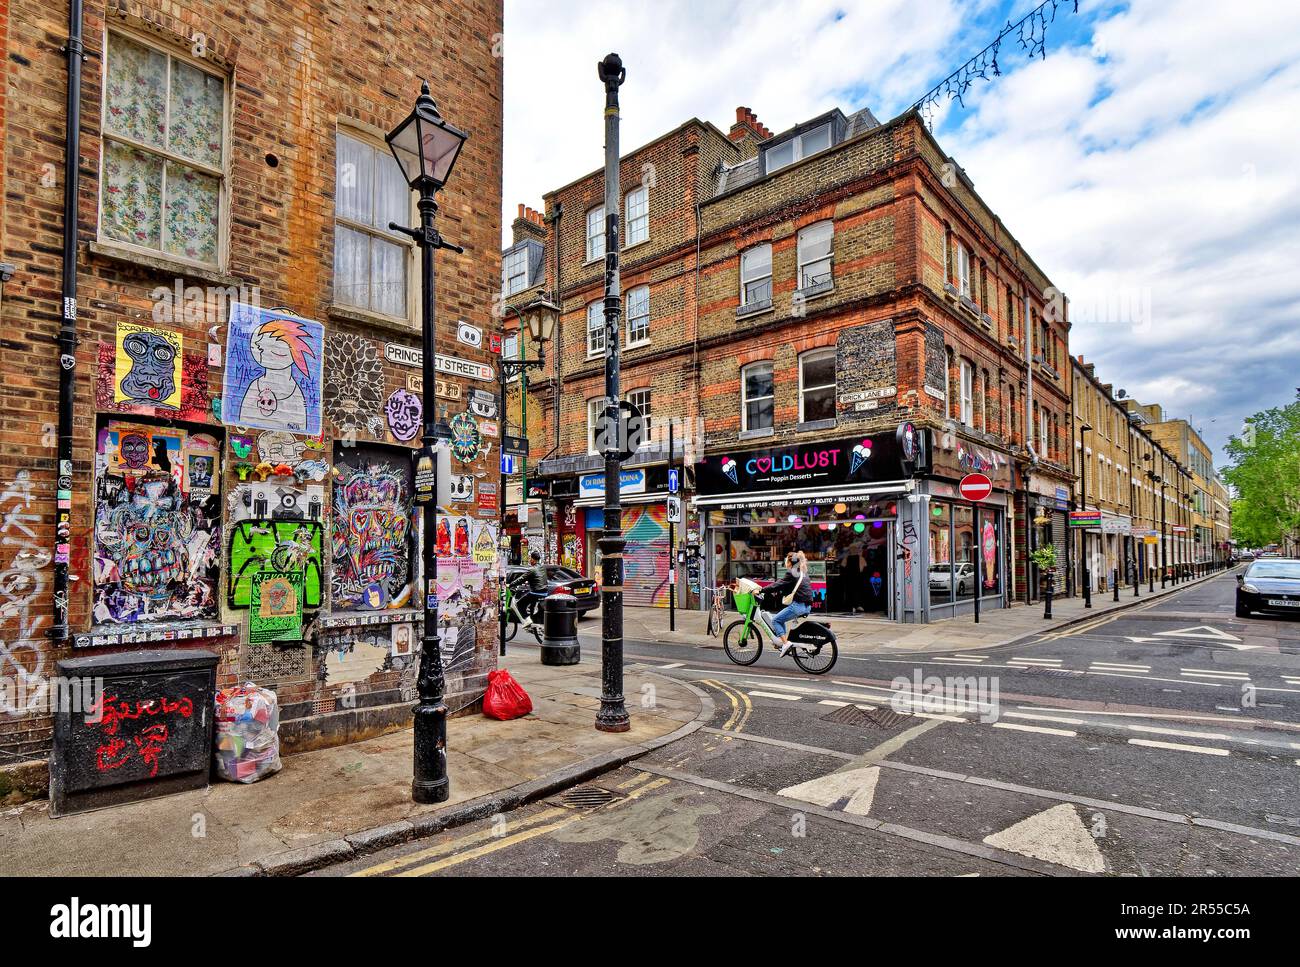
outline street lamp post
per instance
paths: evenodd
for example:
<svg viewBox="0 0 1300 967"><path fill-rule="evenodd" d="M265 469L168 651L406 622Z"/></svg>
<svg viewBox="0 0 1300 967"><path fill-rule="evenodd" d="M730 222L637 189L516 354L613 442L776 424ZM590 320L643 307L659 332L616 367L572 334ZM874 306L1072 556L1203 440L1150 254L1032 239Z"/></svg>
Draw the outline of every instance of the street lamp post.
<svg viewBox="0 0 1300 967"><path fill-rule="evenodd" d="M385 136L388 144L410 188L418 192L419 228L413 229L390 222L389 229L411 236L421 250L422 290L422 382L423 410L422 459L428 459L435 475L437 462L434 450L437 439L436 409L431 403L436 382L435 272L434 253L441 248L463 253L463 249L444 240L435 228L435 193L445 185L468 135L444 122L425 82L412 113ZM447 771L445 682L437 633L436 478L422 505L423 550L422 565L423 630L417 686L419 700L414 710L414 752L412 796L416 803L447 802L450 792Z"/></svg>
<svg viewBox="0 0 1300 967"><path fill-rule="evenodd" d="M527 371L543 367L546 361L540 356L540 348L552 339L560 308L544 297L528 304L522 309L506 305L507 309L515 312L520 321L520 352L522 357L522 332L527 328L530 338L539 348L539 358L531 360L525 359L507 360L503 353L499 364L500 410L503 428L507 422L505 410L507 381L517 374L521 374L521 432L526 440ZM499 638L501 655L506 653L506 633L507 615L503 606L506 574L506 563L501 561L498 572L499 608ZM503 480L499 503L499 543L504 536L506 508ZM526 504L527 496L526 471L522 479L523 492L522 499Z"/></svg>
<svg viewBox="0 0 1300 967"><path fill-rule="evenodd" d="M598 64L598 75L605 89L605 158L604 179L606 230L604 291L605 351L604 529L599 543L602 554L602 683L601 706L596 716L595 729L608 732L626 732L631 726L623 695L623 589L625 540L621 529L620 391L620 332L619 223L620 219L619 88L627 76L619 55L611 53Z"/></svg>
<svg viewBox="0 0 1300 967"><path fill-rule="evenodd" d="M1087 512L1087 471L1089 463L1088 452L1086 445L1086 434L1094 428L1084 423L1080 428L1081 486L1081 502L1083 511ZM1089 565L1088 530L1086 526L1081 529L1082 560L1083 598L1085 608L1091 608L1090 570Z"/></svg>

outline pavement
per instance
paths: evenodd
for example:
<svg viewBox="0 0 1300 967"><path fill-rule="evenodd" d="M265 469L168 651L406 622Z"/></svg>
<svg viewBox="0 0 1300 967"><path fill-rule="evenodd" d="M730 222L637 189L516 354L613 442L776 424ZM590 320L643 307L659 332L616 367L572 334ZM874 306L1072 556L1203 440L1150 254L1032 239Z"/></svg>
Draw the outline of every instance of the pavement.
<svg viewBox="0 0 1300 967"><path fill-rule="evenodd" d="M592 727L601 691L597 651L575 667L542 667L536 649L511 648L502 662L531 696L535 710L526 717L504 723L479 715L452 718L448 723L450 802L420 807L411 801L412 732L407 730L348 745L286 757L280 773L251 785L216 782L207 789L51 820L44 800L0 813L0 875L290 875L346 860L515 808L645 755L700 728L713 712L710 698L694 686L643 668L627 670L624 687L633 728L622 735L599 732Z"/></svg>
<svg viewBox="0 0 1300 967"><path fill-rule="evenodd" d="M715 704L705 727L620 768L502 815L317 869L313 876L681 876L687 875L1196 876L1295 876L1300 870L1300 620L1234 616L1235 577L1230 573L1187 584L1129 610L1091 615L1087 621L979 652L845 654L826 676L801 675L791 662L765 653L754 667L733 666L718 649L628 638L625 655L638 675L649 668L708 691Z"/></svg>
<svg viewBox="0 0 1300 967"><path fill-rule="evenodd" d="M978 625L970 614L925 624L901 624L884 618L833 616L827 619L835 633L841 654L899 653L914 654L960 650L981 650L1007 644L1044 632L1062 629L1112 612L1130 609L1225 572L1212 575L1149 591L1145 584L1135 598L1131 586L1121 589L1119 602L1112 601L1113 592L1093 594L1091 607L1086 607L1081 596L1053 599L1053 619L1043 619L1043 604L1025 605L1017 603L1008 608L983 609ZM677 610L674 630L669 630L669 612L667 608L624 606L624 638L637 640L721 648L721 639L707 635L707 612ZM579 626L579 638L598 647L600 640L600 612L594 610ZM724 626L739 617L732 609L724 618Z"/></svg>

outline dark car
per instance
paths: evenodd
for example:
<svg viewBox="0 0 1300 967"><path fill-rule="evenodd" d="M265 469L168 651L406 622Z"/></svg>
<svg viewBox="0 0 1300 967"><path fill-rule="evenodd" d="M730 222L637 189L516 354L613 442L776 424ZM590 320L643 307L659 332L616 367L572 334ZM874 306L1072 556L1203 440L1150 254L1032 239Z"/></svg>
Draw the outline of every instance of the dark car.
<svg viewBox="0 0 1300 967"><path fill-rule="evenodd" d="M578 618L582 617L600 606L600 592L597 582L561 565L545 565L548 577L547 595L562 591L572 594L577 601ZM507 581L511 583L524 578L529 568L511 565L507 570Z"/></svg>
<svg viewBox="0 0 1300 967"><path fill-rule="evenodd" d="M1300 560L1281 558L1261 558L1250 564L1243 574L1239 575L1236 593L1236 616L1249 617L1252 612L1262 612L1300 616Z"/></svg>

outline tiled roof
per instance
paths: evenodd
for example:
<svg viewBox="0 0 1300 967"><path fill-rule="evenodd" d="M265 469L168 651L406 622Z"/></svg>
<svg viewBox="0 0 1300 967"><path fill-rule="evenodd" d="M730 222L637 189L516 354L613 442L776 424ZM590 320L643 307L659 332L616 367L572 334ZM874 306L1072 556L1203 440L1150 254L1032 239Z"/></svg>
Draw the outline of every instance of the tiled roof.
<svg viewBox="0 0 1300 967"><path fill-rule="evenodd" d="M761 154L730 167L723 165L718 176L718 183L715 196L757 181L763 174ZM880 122L869 109L864 108L846 117L845 140L850 139L866 131L880 126Z"/></svg>

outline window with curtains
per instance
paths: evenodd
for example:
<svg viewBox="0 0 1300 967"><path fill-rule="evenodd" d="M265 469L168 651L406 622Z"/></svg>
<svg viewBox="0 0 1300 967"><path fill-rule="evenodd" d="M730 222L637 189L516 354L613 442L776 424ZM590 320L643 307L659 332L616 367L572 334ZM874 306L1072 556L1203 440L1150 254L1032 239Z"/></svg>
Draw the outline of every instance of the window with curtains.
<svg viewBox="0 0 1300 967"><path fill-rule="evenodd" d="M109 32L104 56L103 137L99 232L100 238L199 264L218 265L221 261L225 180L227 108L226 78L180 56L148 45L122 33Z"/></svg>
<svg viewBox="0 0 1300 967"><path fill-rule="evenodd" d="M799 400L799 422L810 422L835 418L836 368L836 351L832 348L809 351L801 356L799 362L800 389Z"/></svg>
<svg viewBox="0 0 1300 967"><path fill-rule="evenodd" d="M586 260L591 261L605 257L605 210L603 204L587 212L586 219Z"/></svg>
<svg viewBox="0 0 1300 967"><path fill-rule="evenodd" d="M598 300L589 304L587 308L587 356L595 356L605 352L606 346L606 334L603 307L603 302Z"/></svg>
<svg viewBox="0 0 1300 967"><path fill-rule="evenodd" d="M626 328L627 332L626 345L631 346L648 342L650 338L650 290L648 286L639 286L628 291L626 299Z"/></svg>
<svg viewBox="0 0 1300 967"><path fill-rule="evenodd" d="M388 148L341 131L336 135L335 244L334 302L403 319L408 318L408 273L412 243L405 237L388 229L389 223L407 224L410 220L410 190Z"/></svg>
<svg viewBox="0 0 1300 967"><path fill-rule="evenodd" d="M649 240L648 188L643 185L628 193L625 198L625 245L630 246Z"/></svg>
<svg viewBox="0 0 1300 967"><path fill-rule="evenodd" d="M741 369L742 396L742 431L752 431L772 428L774 417L774 394L773 365L770 361L751 363Z"/></svg>

